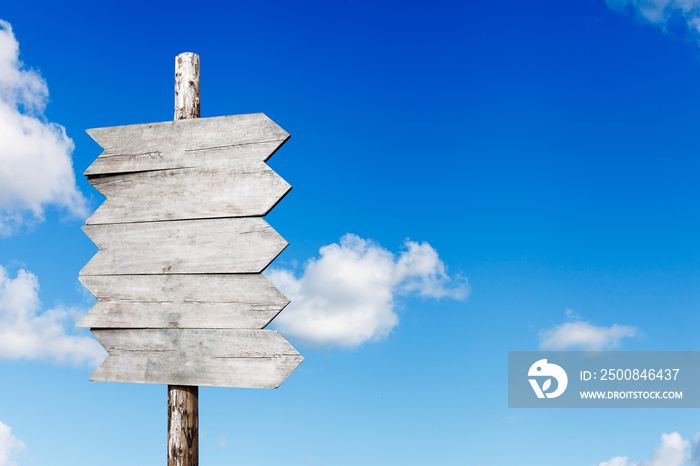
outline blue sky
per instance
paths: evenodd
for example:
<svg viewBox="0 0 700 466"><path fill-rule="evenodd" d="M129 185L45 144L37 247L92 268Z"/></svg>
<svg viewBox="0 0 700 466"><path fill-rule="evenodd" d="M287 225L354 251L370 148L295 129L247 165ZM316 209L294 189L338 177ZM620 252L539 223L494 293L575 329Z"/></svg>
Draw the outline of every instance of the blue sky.
<svg viewBox="0 0 700 466"><path fill-rule="evenodd" d="M0 120L0 434L0 465L156 464L165 461L166 389L160 386L88 382L103 353L87 331L72 326L95 303L76 278L97 249L79 228L103 200L81 174L102 151L83 130L89 128L172 120L174 57L185 50L200 54L202 117L263 112L293 136L268 163L295 188L267 217L268 221L290 244L267 273L294 301L279 317L278 328L306 359L278 390L207 388L200 389L200 463L210 465L580 465L633 466L700 464L691 454L699 427L694 410L520 410L507 408L507 351L541 349L698 350L700 258L697 138L700 130L700 3L694 0L579 0L528 2L200 2L121 2L113 4L32 1L6 2L0 10ZM362 307L370 318L340 333L303 324L320 315L328 322L350 322ZM323 282L335 270L339 280Z"/></svg>

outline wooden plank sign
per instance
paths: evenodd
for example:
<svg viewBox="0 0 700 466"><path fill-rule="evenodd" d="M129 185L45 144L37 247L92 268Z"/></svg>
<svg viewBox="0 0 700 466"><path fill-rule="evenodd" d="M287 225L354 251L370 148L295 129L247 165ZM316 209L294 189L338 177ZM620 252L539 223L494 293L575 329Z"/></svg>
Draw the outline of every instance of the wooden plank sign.
<svg viewBox="0 0 700 466"><path fill-rule="evenodd" d="M83 230L100 249L82 270L80 275L145 274L172 273L248 273L261 272L288 244L262 218L230 218L157 222L94 224L84 226Z"/></svg>
<svg viewBox="0 0 700 466"><path fill-rule="evenodd" d="M107 198L82 228L100 250L80 272L80 280L99 301L77 325L90 328L109 354L90 380L178 385L199 385L268 388L278 387L304 358L276 331L262 330L289 302L261 273L288 244L263 218L292 188L266 165L266 161L290 136L262 113L92 129L87 131L105 150L85 172L89 182Z"/></svg>
<svg viewBox="0 0 700 466"><path fill-rule="evenodd" d="M251 388L275 388L298 366L303 358L277 331L267 330L175 329L126 329L118 331L107 329L93 329L93 333L109 353L108 357L92 376L90 380L164 384L171 384L174 379L181 385L212 386L243 386Z"/></svg>
<svg viewBox="0 0 700 466"><path fill-rule="evenodd" d="M82 275L79 280L98 298L98 303L78 323L79 327L134 328L264 328L290 301L262 275L258 274L192 274L126 275Z"/></svg>

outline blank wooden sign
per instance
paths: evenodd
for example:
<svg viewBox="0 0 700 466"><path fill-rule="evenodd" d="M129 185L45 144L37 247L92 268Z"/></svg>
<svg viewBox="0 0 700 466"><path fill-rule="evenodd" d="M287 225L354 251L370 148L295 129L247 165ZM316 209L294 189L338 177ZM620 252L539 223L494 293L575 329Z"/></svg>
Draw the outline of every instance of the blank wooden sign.
<svg viewBox="0 0 700 466"><path fill-rule="evenodd" d="M261 274L168 274L146 275L81 275L80 280L99 301L78 323L78 327L107 328L218 328L262 329L289 303L288 299Z"/></svg>
<svg viewBox="0 0 700 466"><path fill-rule="evenodd" d="M109 354L90 380L178 385L202 385L265 388L276 388L304 360L278 332L263 329L289 302L261 273L288 244L263 218L292 188L264 163L290 136L262 113L93 129L87 131L105 150L85 172L89 182L107 198L82 228L100 250L81 271L80 280L99 301L77 325L90 328Z"/></svg>
<svg viewBox="0 0 700 466"><path fill-rule="evenodd" d="M127 382L162 384L171 384L174 379L181 385L214 386L243 386L251 388L276 388L304 359L278 332L270 330L168 329L126 329L118 331L107 329L93 329L94 334L110 355L90 378L96 381Z"/></svg>

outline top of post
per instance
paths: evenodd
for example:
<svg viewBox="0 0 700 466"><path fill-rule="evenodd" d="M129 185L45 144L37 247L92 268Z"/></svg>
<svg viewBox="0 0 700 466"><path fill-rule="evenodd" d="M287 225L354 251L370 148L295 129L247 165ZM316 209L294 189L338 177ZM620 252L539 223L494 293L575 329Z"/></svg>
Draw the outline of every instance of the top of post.
<svg viewBox="0 0 700 466"><path fill-rule="evenodd" d="M179 54L176 58L175 77L175 107L174 120L200 118L200 59L199 55L189 52Z"/></svg>

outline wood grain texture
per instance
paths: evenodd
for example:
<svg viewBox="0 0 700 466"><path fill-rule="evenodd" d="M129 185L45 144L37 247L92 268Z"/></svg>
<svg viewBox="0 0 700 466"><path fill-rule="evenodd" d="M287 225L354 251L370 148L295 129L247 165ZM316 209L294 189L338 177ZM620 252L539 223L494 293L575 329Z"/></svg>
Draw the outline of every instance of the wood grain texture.
<svg viewBox="0 0 700 466"><path fill-rule="evenodd" d="M286 140L274 140L267 142L251 143L239 145L231 145L211 148L187 150L176 147L150 152L108 156L100 155L85 172L89 179L95 177L114 174L185 168L212 167L234 167L242 164L256 162L266 162Z"/></svg>
<svg viewBox="0 0 700 466"><path fill-rule="evenodd" d="M303 361L303 357L276 331L268 330L175 329L92 329L93 334L110 354L89 380L116 382L260 388L277 388L295 368Z"/></svg>
<svg viewBox="0 0 700 466"><path fill-rule="evenodd" d="M174 119L178 120L192 118L200 118L201 107L200 96L200 58L198 54L188 52L179 54L176 58L175 83L175 96Z"/></svg>
<svg viewBox="0 0 700 466"><path fill-rule="evenodd" d="M199 437L198 410L198 386L168 386L168 461L167 466L198 466L199 455L198 442Z"/></svg>
<svg viewBox="0 0 700 466"><path fill-rule="evenodd" d="M209 275L129 275L81 276L80 280L99 302L78 322L77 327L110 328L215 328L262 329L289 303L288 299L261 274L213 274Z"/></svg>
<svg viewBox="0 0 700 466"><path fill-rule="evenodd" d="M167 466L199 466L198 431L198 387L174 386L168 385L168 421ZM199 69L200 57L196 54L188 52L177 55L176 60L175 85L175 120L200 117Z"/></svg>
<svg viewBox="0 0 700 466"><path fill-rule="evenodd" d="M89 180L107 199L85 223L96 224L227 217L260 216L266 215L290 190L291 186L263 162L252 162L233 167L215 167L152 171L93 178Z"/></svg>
<svg viewBox="0 0 700 466"><path fill-rule="evenodd" d="M81 228L100 249L81 271L79 275L185 274L212 273L259 273L289 244L262 218L253 217L248 218L236 218L94 225L86 225Z"/></svg>
<svg viewBox="0 0 700 466"><path fill-rule="evenodd" d="M87 129L88 134L105 150L84 173L89 176L107 174L196 167L211 163L229 165L239 159L265 161L289 138L289 134L262 113L182 120L166 122Z"/></svg>

